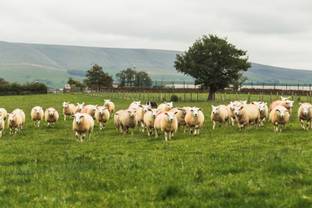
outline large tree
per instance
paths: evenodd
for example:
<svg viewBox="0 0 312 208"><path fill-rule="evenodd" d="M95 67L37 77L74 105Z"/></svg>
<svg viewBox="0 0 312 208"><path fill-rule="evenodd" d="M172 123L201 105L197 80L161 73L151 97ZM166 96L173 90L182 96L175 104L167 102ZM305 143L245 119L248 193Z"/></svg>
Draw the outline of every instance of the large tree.
<svg viewBox="0 0 312 208"><path fill-rule="evenodd" d="M103 71L102 67L96 64L95 64L88 70L86 74L86 78L84 81L86 85L90 88L94 90L99 90L103 88L107 88L112 87L113 81L112 77L108 74Z"/></svg>
<svg viewBox="0 0 312 208"><path fill-rule="evenodd" d="M141 71L137 72L137 71L131 68L127 68L127 69L120 72L116 74L116 76L119 82L119 87L150 87L152 84L152 80L146 72Z"/></svg>
<svg viewBox="0 0 312 208"><path fill-rule="evenodd" d="M176 56L175 67L177 71L191 76L195 79L195 83L200 85L205 88L209 89L208 100L214 100L216 92L225 88L234 83L241 77L241 71L247 71L250 66L250 64L246 55L246 51L237 48L232 44L227 41L227 39L220 38L215 35L207 35L198 40L185 52Z"/></svg>

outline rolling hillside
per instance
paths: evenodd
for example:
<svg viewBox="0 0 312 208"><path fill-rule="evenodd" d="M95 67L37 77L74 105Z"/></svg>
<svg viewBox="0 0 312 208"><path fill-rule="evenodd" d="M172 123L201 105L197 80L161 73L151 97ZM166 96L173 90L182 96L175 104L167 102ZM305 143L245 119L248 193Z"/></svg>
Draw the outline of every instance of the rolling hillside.
<svg viewBox="0 0 312 208"><path fill-rule="evenodd" d="M91 47L69 46L19 43L0 42L0 76L10 81L27 82L38 80L47 84L51 87L62 87L66 81L68 77L73 77L78 79L82 79L83 74L93 64L97 63L103 67L105 71L112 75L127 67L135 67L139 70L143 70L147 72L156 80L168 80L173 81L180 80L190 81L191 78L178 73L174 69L173 64L177 51L146 49L101 48ZM312 82L312 72L310 71L288 69L263 65L254 63L251 68L246 74L250 81L259 82L277 82L298 83L298 81L307 83Z"/></svg>

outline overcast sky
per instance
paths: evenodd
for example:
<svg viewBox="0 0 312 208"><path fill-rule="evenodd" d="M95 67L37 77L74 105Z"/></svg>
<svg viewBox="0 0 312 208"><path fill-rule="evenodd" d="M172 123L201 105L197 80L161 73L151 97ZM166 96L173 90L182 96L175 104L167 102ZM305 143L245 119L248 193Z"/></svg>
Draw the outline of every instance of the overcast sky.
<svg viewBox="0 0 312 208"><path fill-rule="evenodd" d="M271 65L305 69L312 69L312 0L306 0L206 0L26 0L0 0L0 40L5 41L76 45L104 47L139 48L151 48L181 50L186 50L194 41L204 34L213 33L226 38L239 47L247 50L251 61Z"/></svg>

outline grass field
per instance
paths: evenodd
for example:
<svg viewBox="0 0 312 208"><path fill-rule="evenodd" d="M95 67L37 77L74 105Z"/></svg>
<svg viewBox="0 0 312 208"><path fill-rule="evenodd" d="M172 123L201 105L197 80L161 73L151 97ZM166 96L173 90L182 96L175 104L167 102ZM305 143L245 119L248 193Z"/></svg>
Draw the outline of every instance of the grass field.
<svg viewBox="0 0 312 208"><path fill-rule="evenodd" d="M284 132L275 134L270 123L259 129L250 128L240 133L236 127L218 128L212 132L209 119L211 103L203 102L192 103L182 102L175 105L195 105L203 108L206 118L205 127L197 138L179 132L173 140L166 143L163 138L159 139L149 138L138 131L133 135L119 135L113 127L112 119L105 130L101 132L96 127L92 139L81 144L76 141L71 130L71 121L60 120L54 128L42 127L35 129L29 119L30 108L38 104L44 107L54 106L61 112L61 102L66 101L100 104L111 95L93 96L79 94L55 95L50 94L31 96L9 96L0 98L0 105L10 111L17 106L24 109L27 114L27 124L23 135L10 136L7 131L0 141L0 207L215 207L284 207L312 207L312 133L301 130L293 112L291 122ZM114 98L117 108L125 108L131 100ZM299 103L296 102L294 113Z"/></svg>

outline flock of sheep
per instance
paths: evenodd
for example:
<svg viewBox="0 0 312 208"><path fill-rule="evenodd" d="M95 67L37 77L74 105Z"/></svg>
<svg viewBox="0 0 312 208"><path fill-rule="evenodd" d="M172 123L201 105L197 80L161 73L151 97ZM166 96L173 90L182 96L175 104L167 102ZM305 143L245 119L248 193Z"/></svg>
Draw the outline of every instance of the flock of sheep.
<svg viewBox="0 0 312 208"><path fill-rule="evenodd" d="M293 106L294 101L293 101L288 97L281 97L281 99L272 102L269 107L266 102L252 102L247 105L247 101L237 101L231 102L227 105L212 106L211 118L213 125L214 130L217 122L221 123L225 123L230 122L234 126L236 122L238 126L241 130L245 127L250 125L263 126L265 121L268 119L274 126L274 131L277 132L281 131L289 121ZM303 129L310 129L312 126L312 105L309 103L300 103L300 106L298 110L298 118Z"/></svg>
<svg viewBox="0 0 312 208"><path fill-rule="evenodd" d="M121 133L125 134L129 132L129 129L133 135L133 129L138 128L149 136L153 135L157 138L159 133L163 133L166 141L171 139L177 131L179 127L194 135L198 135L204 123L205 117L201 109L197 107L174 107L172 102L167 102L161 103L158 107L155 102L149 102L144 105L139 101L132 102L128 108L115 112L115 104L110 100L104 100L104 104L100 106L81 103L74 104L67 102L63 102L63 115L65 120L69 117L73 118L72 129L77 139L81 141L90 136L94 128L95 122L97 122L101 131L112 116L113 117L115 128ZM212 128L215 129L216 123L224 124L229 123L234 126L236 123L240 130L250 125L263 126L267 118L274 126L274 131L281 131L289 121L293 105L293 101L288 97L281 97L281 99L272 102L268 108L267 103L261 101L248 103L245 101L235 101L231 102L227 105L212 106L211 116ZM8 114L4 108L0 108L0 138L6 126L6 121L11 135L17 133L23 129L25 122L25 114L23 110L17 109ZM51 107L44 110L41 106L32 107L31 114L31 119L34 123L34 127L40 127L40 121L46 121L48 126L53 126L59 119L59 113L55 108ZM298 118L303 129L308 129L312 127L312 105L309 103L301 103L298 112Z"/></svg>
<svg viewBox="0 0 312 208"><path fill-rule="evenodd" d="M171 139L179 128L177 127L183 127L184 131L189 130L190 133L195 135L199 134L199 129L203 126L204 120L204 115L200 108L194 107L185 107L181 108L173 107L173 102L167 102L163 103L158 106L155 102L150 102L145 105L138 101L132 102L128 108L115 112L115 104L110 100L104 100L104 104L100 106L81 103L77 103L77 105L67 102L63 102L63 116L65 121L69 117L73 117L72 129L77 139L82 142L85 138L90 136L94 128L95 122L99 124L99 129L102 130L113 114L115 128L121 133L126 134L130 129L139 128L142 132L146 131L148 136L155 135L156 139L160 132L164 132L165 140ZM0 108L0 138L6 126L6 121L11 135L20 132L24 128L25 122L25 115L24 111L20 109L16 109L9 114L4 108ZM51 107L44 110L39 106L34 106L31 111L31 119L34 123L34 127L40 127L41 120L47 122L47 126L53 126L59 119L59 113L55 108Z"/></svg>

